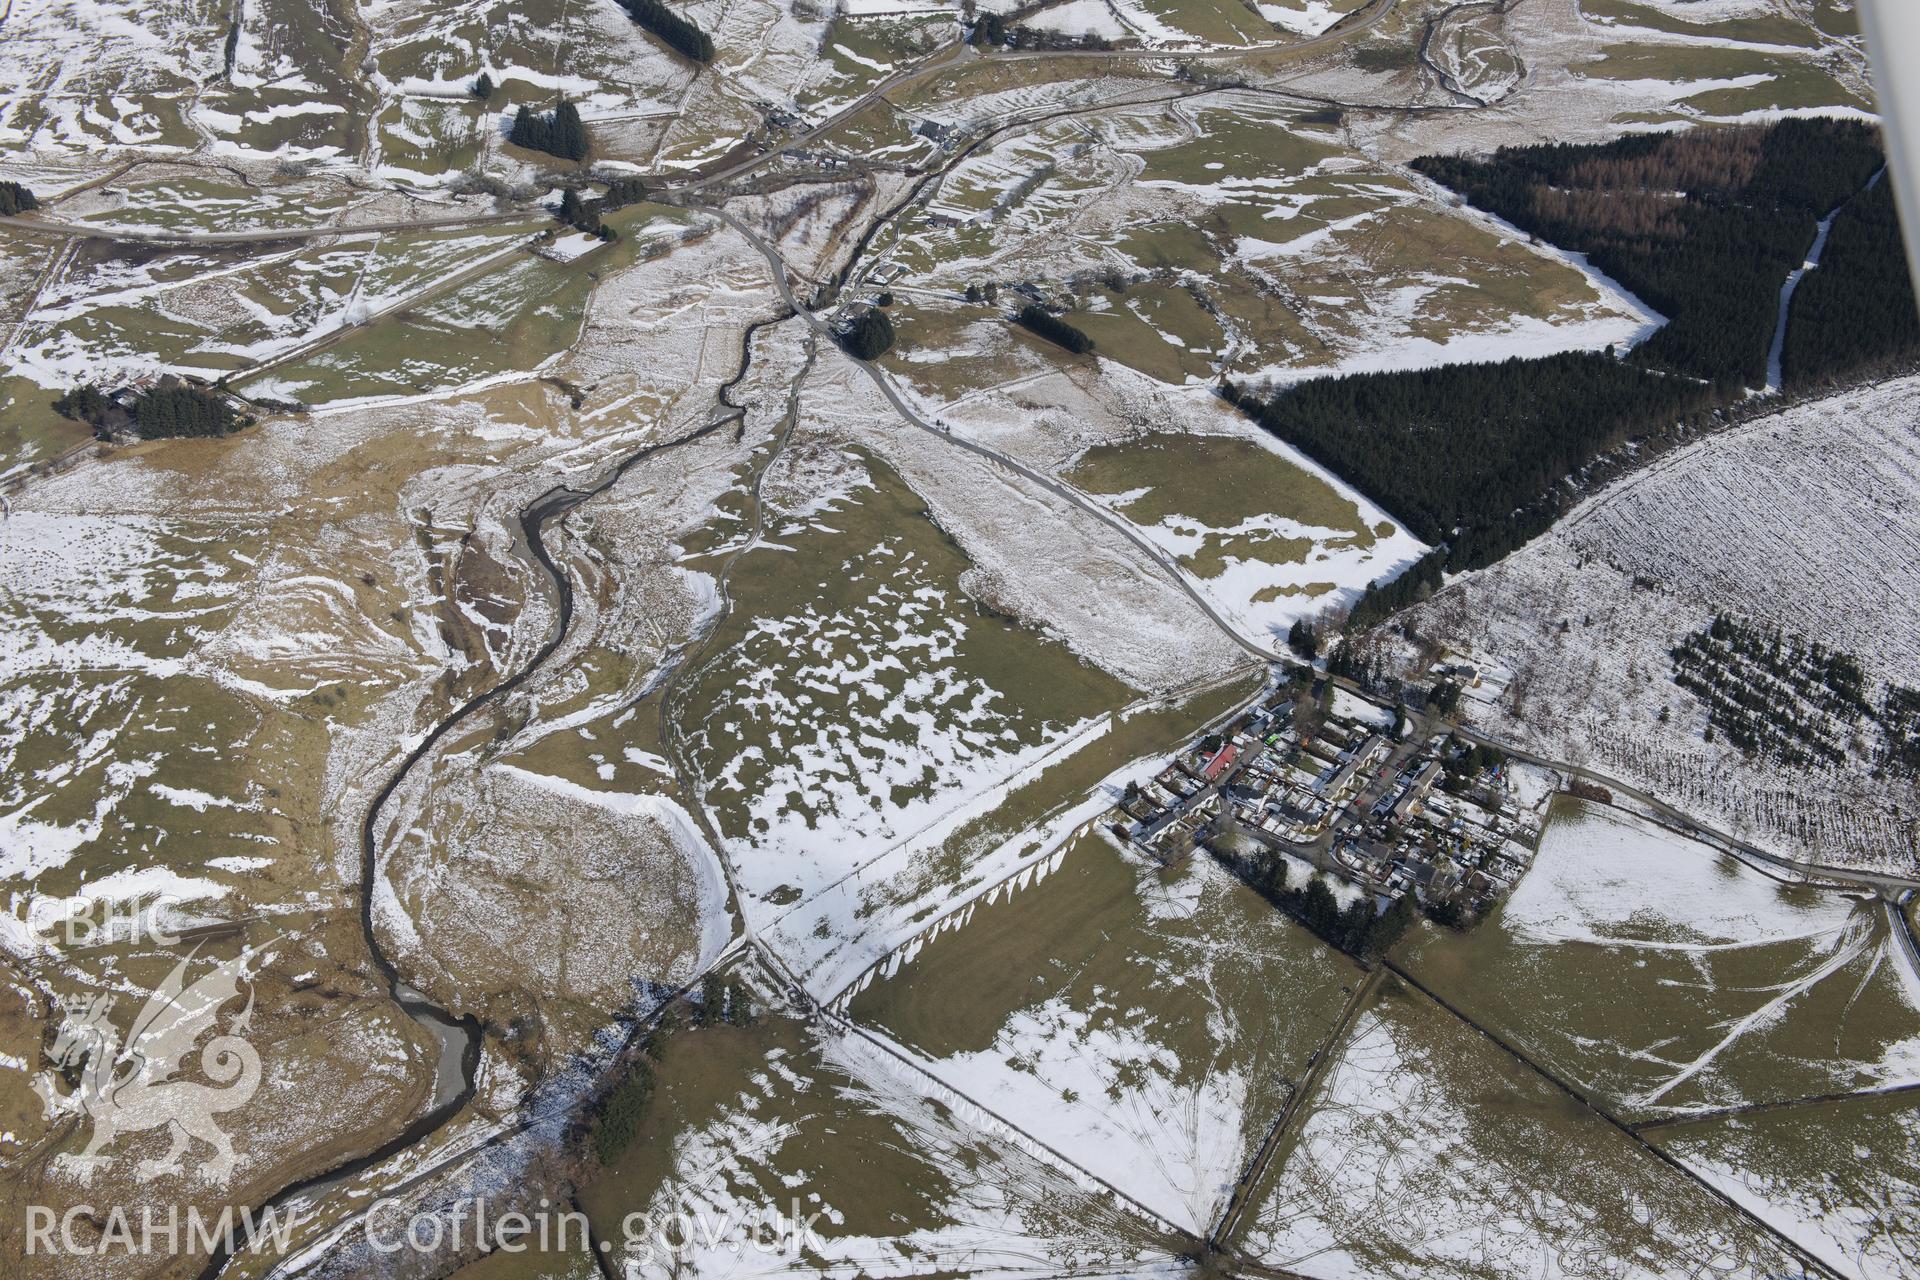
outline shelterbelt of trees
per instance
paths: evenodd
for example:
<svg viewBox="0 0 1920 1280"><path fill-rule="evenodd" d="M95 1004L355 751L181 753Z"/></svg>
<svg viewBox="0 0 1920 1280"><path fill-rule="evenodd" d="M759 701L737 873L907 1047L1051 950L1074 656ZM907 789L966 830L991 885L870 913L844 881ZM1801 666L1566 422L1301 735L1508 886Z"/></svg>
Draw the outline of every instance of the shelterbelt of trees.
<svg viewBox="0 0 1920 1280"><path fill-rule="evenodd" d="M1093 339L1075 326L1053 315L1037 304L1027 304L1013 318L1015 323L1075 354L1086 354L1095 349Z"/></svg>
<svg viewBox="0 0 1920 1280"><path fill-rule="evenodd" d="M1764 382L1783 282L1806 259L1823 216L1835 216L1821 265L1802 279L1789 312L1783 366L1790 389L1870 374L1920 357L1920 331L1903 248L1875 131L1855 121L1789 119L1775 124L1637 136L1606 144L1503 148L1487 158L1428 157L1415 166L1533 234L1578 252L1670 318L1656 335L1625 355L1583 353L1308 381L1267 395L1227 383L1221 393L1273 433L1353 482L1436 549L1399 577L1370 587L1353 609L1349 626L1363 629L1435 588L1444 572L1483 568L1545 530L1576 494L1566 480L1629 440L1673 428L1701 426Z"/></svg>
<svg viewBox="0 0 1920 1280"><path fill-rule="evenodd" d="M169 381L144 391L132 401L130 416L137 434L144 439L225 436L253 423L251 418L241 418L226 395L215 389L205 389L181 382ZM69 391L53 402L55 411L72 420L89 423L98 430L108 426L115 411L113 401L93 384L84 384Z"/></svg>
<svg viewBox="0 0 1920 1280"><path fill-rule="evenodd" d="M692 23L667 7L661 0L619 0L633 20L674 49L691 60L701 63L711 62L715 52L711 38Z"/></svg>

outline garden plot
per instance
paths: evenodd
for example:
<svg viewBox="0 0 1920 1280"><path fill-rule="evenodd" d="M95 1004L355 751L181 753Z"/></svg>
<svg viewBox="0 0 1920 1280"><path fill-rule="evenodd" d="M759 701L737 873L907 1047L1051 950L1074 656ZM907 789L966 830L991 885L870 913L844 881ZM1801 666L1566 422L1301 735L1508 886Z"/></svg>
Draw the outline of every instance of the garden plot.
<svg viewBox="0 0 1920 1280"><path fill-rule="evenodd" d="M1748 1221L1432 1003L1390 978L1358 1019L1252 1197L1238 1245L1265 1263L1315 1274L1423 1277L1650 1277L1674 1274L1755 1277L1800 1273L1793 1259L1756 1223Z"/></svg>
<svg viewBox="0 0 1920 1280"><path fill-rule="evenodd" d="M1912 1273L1920 1263L1920 1222L1920 1111L1911 1097L1853 1099L1726 1119L1705 1121L1649 1132L1657 1145L1754 1214L1770 1222L1839 1274L1862 1280L1889 1280Z"/></svg>
<svg viewBox="0 0 1920 1280"><path fill-rule="evenodd" d="M902 953L851 1003L851 1016L901 1044L929 1073L1183 1229L1204 1235L1225 1208L1227 1193L1333 1029L1359 971L1201 856L1162 871L1088 834L1041 870L996 890L933 940Z"/></svg>
<svg viewBox="0 0 1920 1280"><path fill-rule="evenodd" d="M1911 821L1920 808L1912 778L1855 750L1842 765L1791 767L1742 753L1721 734L1709 740L1706 703L1672 682L1671 648L1726 610L1854 654L1864 664L1870 701L1879 703L1884 681L1912 684L1919 622L1912 606L1915 490L1913 381L1902 380L1793 408L1678 451L1577 508L1556 530L1489 569L1466 575L1396 620L1423 644L1445 646L1514 675L1497 696L1464 704L1474 725L1528 749L1621 779L1768 850L1823 863L1902 868L1916 864ZM1382 632L1376 639L1408 671L1425 669L1416 648Z"/></svg>
<svg viewBox="0 0 1920 1280"><path fill-rule="evenodd" d="M689 680L674 717L739 881L749 917L762 920L849 875L864 860L955 813L1128 699L1126 686L1076 658L1069 649L982 609L960 586L969 562L941 533L897 475L873 458L861 458L836 495L799 528L739 556L730 575L735 609Z"/></svg>
<svg viewBox="0 0 1920 1280"><path fill-rule="evenodd" d="M1277 644L1292 622L1325 606L1350 603L1371 579L1391 577L1425 548L1370 506L1348 497L1259 438L1163 434L1090 449L1063 477L1115 509L1171 554L1246 634Z"/></svg>
<svg viewBox="0 0 1920 1280"><path fill-rule="evenodd" d="M896 270L910 284L902 326L964 366L943 380L957 388L984 362L975 329L1003 314L1001 305L959 301L970 285L1037 284L1095 341L1098 353L1176 384L1207 384L1222 376L1270 383L1315 374L1538 354L1635 340L1650 324L1644 309L1570 262L1547 255L1484 220L1448 210L1422 188L1346 147L1324 115L1223 92L1180 103L1095 111L1012 135L968 157L878 239L877 271Z"/></svg>
<svg viewBox="0 0 1920 1280"><path fill-rule="evenodd" d="M580 1195L598 1237L614 1243L614 1263L639 1275L716 1276L826 1274L905 1277L938 1274L1030 1276L1175 1272L1177 1243L1158 1227L1123 1210L1103 1193L854 1032L832 1032L775 1011L752 1026L678 1030L655 1047L654 1090L633 1142ZM811 1224L812 1236L793 1252L754 1247L750 1235L772 1210ZM700 1224L677 1259L654 1239L656 1228L673 1241L676 1213Z"/></svg>
<svg viewBox="0 0 1920 1280"><path fill-rule="evenodd" d="M1425 929L1403 963L1445 998L1629 1120L1920 1082L1920 984L1879 902L1782 884L1723 855L1612 808L1561 800L1550 817L1536 862L1510 898L1466 935Z"/></svg>

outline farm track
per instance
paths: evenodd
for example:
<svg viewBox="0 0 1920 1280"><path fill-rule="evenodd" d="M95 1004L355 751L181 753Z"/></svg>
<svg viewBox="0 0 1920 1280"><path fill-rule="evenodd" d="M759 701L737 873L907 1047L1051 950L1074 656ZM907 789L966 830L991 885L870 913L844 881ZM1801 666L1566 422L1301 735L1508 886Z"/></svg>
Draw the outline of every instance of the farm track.
<svg viewBox="0 0 1920 1280"><path fill-rule="evenodd" d="M1332 1031L1316 1053L1307 1072L1292 1089L1284 1107L1233 1189L1228 1205L1208 1242L1215 1250L1227 1250L1254 1193L1283 1142L1295 1131L1295 1125L1337 1055L1355 1019L1371 1002L1387 971L1382 964L1367 972L1354 989Z"/></svg>
<svg viewBox="0 0 1920 1280"><path fill-rule="evenodd" d="M1641 1123L1631 1127L1636 1134L1666 1133L1716 1121L1783 1112L1818 1105L1920 1094L1920 1083L1870 1089L1837 1092L1762 1103L1756 1103L1689 1114L1675 1119Z"/></svg>

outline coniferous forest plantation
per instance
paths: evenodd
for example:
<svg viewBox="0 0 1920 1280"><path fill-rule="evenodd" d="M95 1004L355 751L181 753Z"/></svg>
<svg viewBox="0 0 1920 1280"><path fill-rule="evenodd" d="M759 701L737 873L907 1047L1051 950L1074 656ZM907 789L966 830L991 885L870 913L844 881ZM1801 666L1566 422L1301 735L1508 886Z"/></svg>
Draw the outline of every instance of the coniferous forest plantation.
<svg viewBox="0 0 1920 1280"><path fill-rule="evenodd" d="M1883 175L1870 189L1842 206L1833 219L1818 270L1807 274L1793 296L1782 354L1784 382L1795 389L1888 372L1920 351L1920 315L1905 261L1892 184Z"/></svg>
<svg viewBox="0 0 1920 1280"><path fill-rule="evenodd" d="M1579 253L1660 312L1668 322L1630 353L1579 353L1313 380L1268 394L1228 384L1222 393L1270 431L1355 483L1437 549L1393 584L1373 588L1355 608L1354 625L1367 625L1431 585L1442 568L1457 571L1489 565L1547 527L1575 494L1562 483L1603 454L1647 433L1702 424L1765 383L1783 283L1811 252L1823 218L1833 217L1821 265L1792 296L1781 362L1790 388L1900 367L1920 353L1920 325L1876 130L1851 120L1789 119L1770 125L1635 136L1604 144L1506 147L1487 157L1425 156L1414 167L1533 236Z"/></svg>

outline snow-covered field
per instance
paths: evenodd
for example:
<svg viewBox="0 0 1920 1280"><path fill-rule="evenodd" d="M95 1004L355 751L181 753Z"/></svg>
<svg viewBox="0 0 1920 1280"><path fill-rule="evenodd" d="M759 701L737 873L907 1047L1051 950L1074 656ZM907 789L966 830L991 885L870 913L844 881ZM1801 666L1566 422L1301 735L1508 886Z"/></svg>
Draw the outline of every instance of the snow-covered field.
<svg viewBox="0 0 1920 1280"><path fill-rule="evenodd" d="M1331 1032L1356 968L1264 903L1203 856L1166 875L1096 838L1076 842L1049 875L972 911L955 931L931 942L853 1001L853 1017L892 1039L926 1072L995 1114L1016 1118L1027 1132L1172 1223L1202 1235L1220 1217L1228 1189L1285 1103L1287 1092Z"/></svg>
<svg viewBox="0 0 1920 1280"><path fill-rule="evenodd" d="M1586 766L1628 783L1764 848L1821 863L1911 869L1920 858L1913 832L1920 805L1911 776L1879 769L1862 746L1844 766L1788 767L1744 755L1723 737L1709 741L1703 703L1673 683L1669 649L1724 610L1854 654L1862 662L1876 705L1885 684L1914 681L1920 626L1913 589L1920 482L1914 379L1795 407L1701 441L1587 501L1547 535L1490 569L1466 575L1400 619L1425 644L1446 646L1511 675L1495 698L1463 703L1475 725L1553 759ZM1396 634L1385 638L1403 660L1416 655Z"/></svg>
<svg viewBox="0 0 1920 1280"><path fill-rule="evenodd" d="M925 1275L929 1267L995 1277L1172 1273L1166 1239L1155 1225L1119 1207L1102 1188L896 1059L858 1032L808 1026L777 1013L752 1029L681 1033L665 1045L655 1077L666 1120L653 1144L638 1145L584 1196L586 1207L633 1273L727 1276L814 1274ZM784 1251L763 1226L772 1209L810 1226L811 1236ZM698 1224L681 1255L667 1247L676 1213Z"/></svg>
<svg viewBox="0 0 1920 1280"><path fill-rule="evenodd" d="M1515 1277L1655 1277L1707 1266L1713 1275L1750 1277L1792 1273L1792 1259L1767 1235L1541 1080L1435 1005L1391 980L1351 1030L1278 1162L1278 1172L1257 1190L1240 1246L1264 1262L1313 1276Z"/></svg>
<svg viewBox="0 0 1920 1280"><path fill-rule="evenodd" d="M1422 935L1405 964L1444 996L1622 1115L1636 1119L1920 1083L1920 977L1877 900L1788 886L1706 847L1613 808L1561 801L1552 812L1535 864L1508 901L1465 937L1435 930Z"/></svg>
<svg viewBox="0 0 1920 1280"><path fill-rule="evenodd" d="M1920 1258L1914 1232L1914 1206L1920 1194L1920 1115L1909 1098L1851 1100L1677 1128L1658 1134L1659 1145L1750 1212L1762 1216L1839 1274L1858 1280L1890 1280L1911 1274Z"/></svg>

